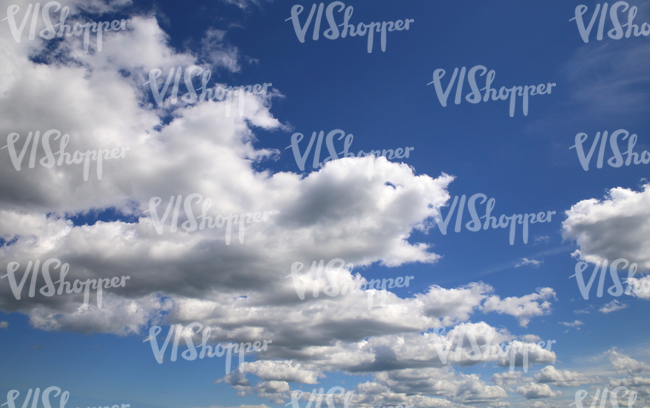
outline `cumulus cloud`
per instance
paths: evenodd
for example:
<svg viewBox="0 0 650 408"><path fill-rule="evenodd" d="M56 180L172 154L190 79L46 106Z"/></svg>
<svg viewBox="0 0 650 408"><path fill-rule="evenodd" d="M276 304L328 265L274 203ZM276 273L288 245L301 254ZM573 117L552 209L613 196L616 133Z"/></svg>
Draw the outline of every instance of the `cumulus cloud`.
<svg viewBox="0 0 650 408"><path fill-rule="evenodd" d="M529 384L517 387L517 392L523 396L527 399L531 399L550 398L555 397L562 394L559 392L555 392L546 384L537 384L531 382Z"/></svg>
<svg viewBox="0 0 650 408"><path fill-rule="evenodd" d="M457 375L445 368L428 368L426 369L409 369L393 371L384 371L375 375L375 381L381 384L389 385L394 392L410 394L442 396L455 402L468 403L484 403L506 397L507 393L500 386L489 386L479 379L477 374L467 375L461 373Z"/></svg>
<svg viewBox="0 0 650 408"><path fill-rule="evenodd" d="M487 300L484 305L484 311L493 311L502 314L508 314L516 317L522 327L526 327L532 317L546 315L550 313L551 309L551 304L547 299L556 297L554 290L550 288L539 288L536 294L532 294L520 297L509 297L503 300L498 296L494 296Z"/></svg>
<svg viewBox="0 0 650 408"><path fill-rule="evenodd" d="M542 339L540 336L532 334L528 334L526 335L520 336L520 339L525 342L528 343L536 343L542 340Z"/></svg>
<svg viewBox="0 0 650 408"><path fill-rule="evenodd" d="M628 397L630 390L636 393L636 405L645 406L650 400L650 380L647 376L650 372L650 366L616 350L615 348L609 350L605 353L617 373L627 375L623 378L609 378L608 386L612 388L620 387L624 387L628 389L622 396Z"/></svg>
<svg viewBox="0 0 650 408"><path fill-rule="evenodd" d="M319 377L324 377L324 375L312 367L311 369L300 364L292 363L288 361L256 361L249 363L244 363L241 371L245 372L249 372L257 376L263 380L273 379L273 383L283 382L287 381L308 384L316 384Z"/></svg>
<svg viewBox="0 0 650 408"><path fill-rule="evenodd" d="M207 31L197 53L175 51L154 16L132 16L128 31L106 34L101 51L83 52L80 39L71 37L52 45L39 39L17 43L10 37L0 37L0 108L3 112L0 135L19 134L16 151L30 151L20 164L8 148L0 150L0 236L6 243L0 247L0 269L6 270L10 262L19 263L16 279L26 278L29 262L56 258L69 267L65 282L129 276L126 286L105 291L102 309L96 307L94 291L86 308L83 292L27 296L27 288L19 300L8 284L0 285L0 310L28 315L31 326L44 330L143 336L149 326L199 322L213 329L210 342L272 340L272 346L218 381L232 386L240 396L255 394L279 405L290 395L289 383L316 384L327 372L372 373L373 383L359 385L354 402L389 404L398 401L422 407L450 407L454 404L497 403L508 395L502 387L485 384L477 374L467 375L449 368L489 362L508 366L508 359L489 355L476 360L469 332L482 353L489 345L517 346L524 344L506 330L497 330L482 322L469 321L480 312L510 315L524 327L533 317L550 314L551 287L501 300L490 285L480 282L449 288L433 285L404 298L391 292L377 293L372 289L332 296L313 296L314 287L328 285L327 278L305 268L297 273L300 284L306 284L308 295L301 301L290 273L294 262L310 265L315 260L340 258L355 267L334 269L331 276L342 284L361 285L367 280L359 272L373 264L390 268L417 263L434 265L440 257L430 244L412 239L415 232L427 233L449 198L450 175L419 175L410 166L373 157L337 159L308 174L259 170L283 152L257 147L261 131L286 131L287 127L271 114L268 103L274 96L245 95L236 108L223 101L170 101L159 107L153 100L149 72L160 69L159 88L173 68L194 66L238 72L241 58L237 48L226 43L224 31ZM83 163L49 167L39 165L47 153L42 143L35 145L35 166L30 167L31 148L26 139L37 130L59 129L50 139L54 151L67 139L66 152L129 147L124 158L104 160L100 181L96 162L90 162L88 181L84 181ZM186 232L181 226L191 224L190 213L201 214L205 205L209 216L272 212L265 222L231 226L232 239L227 245L227 227ZM129 4L129 0L110 1L67 2L92 13L106 13ZM173 199L179 208L176 231L169 215L158 234L154 221ZM81 223L70 218L92 219L91 213L105 209L120 214L116 221ZM555 353L536 347L528 353L529 363L555 362ZM368 293L383 297L382 307L368 309ZM61 266L49 270L57 286L61 285ZM47 279L40 271L35 281L37 289L47 285ZM517 350L514 365L521 366L524 356ZM445 364L438 350L453 355ZM155 197L161 200L157 210L149 206ZM204 200L186 200L195 193ZM43 63L34 63L32 56L39 55ZM249 3L233 0L240 8Z"/></svg>
<svg viewBox="0 0 650 408"><path fill-rule="evenodd" d="M516 340L511 342L506 349L509 353L500 355L497 362L498 365L504 367L522 367L526 370L530 368L533 364L543 364L554 363L556 360L556 354L550 350L551 345L547 343L547 349L535 343L524 343Z"/></svg>
<svg viewBox="0 0 650 408"><path fill-rule="evenodd" d="M537 383L549 383L561 387L572 387L580 385L593 383L597 381L579 372L564 370L558 370L553 366L550 365L545 367L533 377Z"/></svg>
<svg viewBox="0 0 650 408"><path fill-rule="evenodd" d="M8 328L9 323L6 321L0 321L0 329L4 329Z"/></svg>
<svg viewBox="0 0 650 408"><path fill-rule="evenodd" d="M611 262L622 257L630 263L636 263L641 271L650 269L650 219L650 185L645 184L640 192L629 189L618 187L610 189L605 198L600 200L594 198L581 201L574 205L566 212L567 218L562 224L564 239L576 241L580 248L576 253L580 258L591 263L598 263L607 260Z"/></svg>
<svg viewBox="0 0 650 408"><path fill-rule="evenodd" d="M611 363L617 371L626 373L630 374L646 373L650 372L650 368L647 364L634 359L627 355L620 353L614 349L612 349L606 352Z"/></svg>
<svg viewBox="0 0 650 408"><path fill-rule="evenodd" d="M627 279L627 282L632 289L629 293L631 296L646 300L650 299L650 275L639 278L632 277Z"/></svg>

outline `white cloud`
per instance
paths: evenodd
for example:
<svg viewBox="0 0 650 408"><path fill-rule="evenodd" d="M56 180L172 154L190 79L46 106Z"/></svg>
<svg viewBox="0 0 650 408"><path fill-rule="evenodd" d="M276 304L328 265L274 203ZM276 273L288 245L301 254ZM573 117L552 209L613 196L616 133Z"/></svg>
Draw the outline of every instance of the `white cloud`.
<svg viewBox="0 0 650 408"><path fill-rule="evenodd" d="M248 362L243 364L243 371L251 373L259 377L263 380L273 380L274 383L287 381L308 384L316 384L319 377L324 377L324 375L313 367L307 367L301 364L297 364L286 361L257 361L253 362Z"/></svg>
<svg viewBox="0 0 650 408"><path fill-rule="evenodd" d="M556 354L553 352L544 348L537 344L533 343L525 343L515 340L508 345L510 349L507 355L503 355L499 356L497 364L503 367L507 367L511 366L518 367L523 367L528 370L533 364L544 364L555 363L556 359Z"/></svg>
<svg viewBox="0 0 650 408"><path fill-rule="evenodd" d="M542 340L542 339L540 336L532 334L528 334L526 335L520 336L520 339L525 342L528 343L536 343Z"/></svg>
<svg viewBox="0 0 650 408"><path fill-rule="evenodd" d="M566 211L567 219L562 223L564 239L575 240L580 247L577 253L581 259L591 263L597 263L606 260L610 262L620 258L626 259L631 263L637 263L640 270L650 270L650 222L650 185L644 185L641 192L619 187L612 188L603 200L592 199L584 200L572 206L570 210Z"/></svg>
<svg viewBox="0 0 650 408"><path fill-rule="evenodd" d="M0 321L0 329L4 329L8 328L8 324L9 325L7 321Z"/></svg>
<svg viewBox="0 0 650 408"><path fill-rule="evenodd" d="M498 296L492 296L485 302L483 311L493 311L502 314L508 314L516 317L522 327L526 327L531 318L535 316L540 316L549 314L551 310L551 303L545 300L555 296L555 292L550 288L539 288L536 294L532 294L521 297L509 297L503 300Z"/></svg>
<svg viewBox="0 0 650 408"><path fill-rule="evenodd" d="M632 277L627 280L628 285L633 289L629 292L631 296L640 298L646 300L650 300L650 275L639 278Z"/></svg>
<svg viewBox="0 0 650 408"><path fill-rule="evenodd" d="M424 369L410 369L391 371L386 371L375 374L375 381L381 384L389 385L394 392L412 394L442 396L460 403L479 403L497 400L507 396L505 390L498 386L488 386L475 374L470 375L458 374L454 376L452 372L446 369L428 368Z"/></svg>
<svg viewBox="0 0 650 408"><path fill-rule="evenodd" d="M507 330L495 330L484 322L469 322L476 312L508 314L525 326L532 317L550 314L551 288L502 300L489 285L477 281L454 289L433 285L406 298L387 292L384 307L367 310L367 293L298 298L291 279L286 278L294 261L310 265L313 260L341 258L359 268L375 264L392 267L419 262L433 265L440 257L427 242L413 242L414 231L428 232L440 208L450 199L448 188L454 177L418 175L412 167L378 158L352 158L333 161L306 176L291 172L258 171L258 166L284 152L256 147L259 131L282 131L286 129L271 113L263 97L246 96L242 117L236 108L227 116L227 102L200 102L160 108L150 103L150 87L145 85L150 69L161 69L164 79L172 67L188 67L204 59L214 68L237 72L241 57L237 48L224 42L224 31L207 31L198 55L174 51L155 17L133 16L127 31L105 36L102 52L83 53L78 39L68 38L43 57L46 63L33 63L28 55L45 50L45 41L15 43L11 37L0 37L0 108L3 112L0 134L20 133L19 150L29 131L56 128L71 136L67 151L130 146L125 159L104 161L102 180L96 180L94 167L84 182L82 165L28 168L28 158L17 172L6 149L0 150L0 237L13 243L0 247L1 270L10 262L19 262L21 277L29 260L57 258L71 265L66 281L131 276L124 288L105 291L102 310L93 305L94 293L87 309L82 308L83 294L26 297L16 300L7 285L0 285L0 310L28 315L31 326L44 330L142 335L148 326L199 321L214 329L210 341L237 341L274 340L268 350L218 381L230 384L240 396L256 394L278 405L289 396L289 382L316 384L327 372L372 373L374 383L360 386L354 402L369 403L373 394L377 403L405 402L421 407L450 407L455 404L497 403L508 395L502 387L486 385L477 374L455 373L449 366L478 364L467 357L472 345L454 343L451 332L471 331L483 348L492 329L495 341L519 344ZM214 215L280 211L266 222L246 225L244 245L235 239L226 247L223 229L171 232L168 223L160 236L155 232L150 213L145 215L151 197L186 196L196 192L214 201ZM136 221L98 222L91 226L76 226L63 215L114 208ZM129 4L128 0L94 1L73 3L99 13ZM434 344L452 347L462 358L443 365ZM553 352L535 349L529 353L530 362L545 363L556 360ZM346 282L363 282L363 277L338 269L334 275ZM311 290L316 282L325 281L304 271L301 276ZM429 332L443 326L451 329L445 336ZM490 357L480 361L505 365L505 360ZM254 385L246 376L257 376L261 381ZM364 170L373 163L372 180ZM37 160L45 154L41 146L37 146ZM37 288L45 284L39 275ZM182 213L178 224L188 220ZM202 207L194 204L195 215ZM244 405L239 408L267 408Z"/></svg>
<svg viewBox="0 0 650 408"><path fill-rule="evenodd" d="M550 365L545 367L533 377L537 383L550 383L556 386L563 387L573 387L585 384L589 384L595 382L595 380L590 378L579 372L564 370L558 370L553 366Z"/></svg>
<svg viewBox="0 0 650 408"><path fill-rule="evenodd" d="M609 313L627 308L629 306L626 304L622 304L616 300L613 300L605 305L601 308L599 310L600 312L605 313Z"/></svg>
<svg viewBox="0 0 650 408"><path fill-rule="evenodd" d="M614 349L612 349L604 354L608 355L610 361L616 370L620 372L624 372L629 374L640 373L646 373L650 372L650 366L644 363L639 361L632 358L627 355L620 353Z"/></svg>
<svg viewBox="0 0 650 408"><path fill-rule="evenodd" d="M517 392L523 396L527 399L531 399L548 398L555 397L562 394L559 392L553 392L551 388L546 384L537 384L531 382L529 384L517 387Z"/></svg>

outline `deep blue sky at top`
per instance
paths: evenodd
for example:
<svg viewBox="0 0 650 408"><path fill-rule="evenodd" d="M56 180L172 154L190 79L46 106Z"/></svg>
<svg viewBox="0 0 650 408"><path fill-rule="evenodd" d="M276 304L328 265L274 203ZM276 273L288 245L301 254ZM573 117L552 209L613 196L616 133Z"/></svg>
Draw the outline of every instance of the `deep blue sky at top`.
<svg viewBox="0 0 650 408"><path fill-rule="evenodd" d="M632 325L633 314L645 314L648 303L627 299L634 307L612 314L575 315L572 311L586 307L572 276L575 262L569 255L576 247L560 238L561 213L582 199L602 198L607 189L619 186L636 189L648 174L645 165L595 169L595 157L588 172L583 171L572 147L576 133L588 133L587 150L597 131L626 129L639 135L636 152L650 148L649 117L635 112L612 115L595 114L574 99L578 86L567 78L567 65L581 49L608 45L623 48L649 41L647 37L613 40L583 42L572 18L577 4L590 6L585 18L590 18L595 2L550 0L530 2L511 0L487 1L345 1L354 7L352 24L415 19L409 31L389 32L386 52L381 52L378 34L371 54L366 51L367 37L327 39L321 34L328 26L324 17L319 41L312 41L313 21L302 44L298 41L289 17L293 4L305 5L300 21L303 25L313 2L277 0L245 11L216 0L164 1L136 1L133 10L156 11L162 28L170 35L170 43L180 51L198 48L207 28L227 29L226 41L240 49L242 70L235 74L213 69L213 79L233 86L272 83L286 98L273 100L272 115L304 135L301 153L313 131L340 129L355 135L351 151L415 147L409 159L403 160L419 173L437 177L443 172L458 177L448 188L452 196L482 193L497 200L493 215L556 211L552 223L531 225L528 245L523 245L519 226L514 246L508 244L508 230L453 231L454 216L445 237L435 228L427 234L415 233L411 240L433 244L432 251L445 256L435 265L409 265L396 269L374 266L360 272L367 277L415 275L413 286L396 293L408 297L408 291L420 292L433 283L449 288L481 280L494 286L500 296L524 296L543 286L554 288L558 295L552 315L534 318L527 329L519 328L513 317L475 314L495 327L503 323L515 334L533 333L558 342L554 346L564 363L570 363L569 356L599 353L613 346L625 347L640 344L650 333L646 326ZM253 397L237 398L233 390L220 384L218 393L192 395L192 389L180 390L170 399L161 393L181 374L189 386L198 383L201 390L223 375L223 358L158 366L142 339L95 335L99 346L110 353L95 355L85 335L62 334L72 344L77 344L78 359L92 361L85 370L106 370L104 377L122 390L131 383L119 398L138 398L141 406L154 389L162 397L147 399L153 406L227 405L262 403ZM480 65L497 71L493 88L556 83L551 95L531 96L528 116L523 116L519 97L514 118L508 116L508 101L493 101L472 105L463 99L470 90L466 81L461 105L452 103L457 88L452 89L447 107L441 107L431 82L434 69L443 68L448 72L442 81L445 88L455 68ZM43 376L34 387L55 384L65 389L92 385L65 369L66 360L57 358L55 335L30 329L24 316L0 314L0 318L24 331L25 345L5 344L0 353L5 362L11 348L47 344L44 350L34 349L29 353L42 353ZM255 130L257 146L280 149L280 160L263 162L260 167L280 171L300 172L288 147L292 132ZM19 376L20 384L10 383L8 373L0 374L1 383L11 387L31 388L24 361L15 358L8 363ZM585 322L584 332L599 327L609 327L578 338L574 329L565 334L560 321L570 322L578 318ZM538 269L513 267L523 256L545 261ZM125 374L112 361L112 352L135 361ZM112 388L109 381L88 394L100 396ZM535 236L549 235L547 244L534 244ZM307 171L312 171L313 150L307 158ZM61 365L61 380L56 379L57 365ZM324 145L320 160L329 155ZM605 298L590 303L607 302L614 298ZM342 13L336 13L337 22L342 22ZM336 142L337 150L342 151L342 142ZM485 76L477 82L483 88Z"/></svg>

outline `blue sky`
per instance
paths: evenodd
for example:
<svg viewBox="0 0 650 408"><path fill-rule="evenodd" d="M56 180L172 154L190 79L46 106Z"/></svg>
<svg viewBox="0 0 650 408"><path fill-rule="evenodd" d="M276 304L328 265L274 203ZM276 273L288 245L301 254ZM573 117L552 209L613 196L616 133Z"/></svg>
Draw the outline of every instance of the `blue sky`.
<svg viewBox="0 0 650 408"><path fill-rule="evenodd" d="M602 42L597 40L598 20L586 44L574 19L577 5L585 4L587 25L597 2L424 2L354 1L353 24L414 19L408 30L388 32L385 53L376 32L372 53L367 53L367 36L326 39L327 20L324 11L318 41L313 41L314 20L301 44L290 19L292 6L302 4L301 26L314 3L243 0L138 1L66 0L72 22L131 19L129 29L105 34L102 51L83 52L81 37L28 40L31 19L18 44L6 20L0 23L0 54L6 65L0 72L1 134L19 133L18 152L28 132L58 129L71 135L68 152L131 146L125 158L106 160L101 181L92 162L89 181L82 179L82 165L40 166L16 170L8 149L0 150L0 268L18 261L20 277L29 261L57 258L70 264L69 280L131 275L124 288L107 289L103 308L82 309L83 295L15 297L6 277L0 283L0 401L11 390L20 390L19 405L30 388L56 386L71 393L67 407L127 404L134 407L280 407L291 402L291 391L340 386L356 393L351 405L362 407L408 404L418 407L503 406L567 407L577 391L624 385L639 393L638 405L648 401L650 378L649 329L637 319L650 311L650 289L618 297L606 293L613 280L608 271L602 297L596 297L600 274L585 301L573 276L577 262L587 262L586 281L597 264L623 258L638 265L636 280L643 283L649 269L650 190L646 191L647 163L611 167L611 137L606 141L603 168L597 168L599 143L585 172L574 147L577 133L585 133L587 153L597 133L625 130L638 136L634 152L650 150L648 36L612 39L606 34L614 27L607 11ZM246 378L225 371L225 358L168 361L158 364L146 339L151 326L161 325L163 337L171 325L193 322L216 328L212 342L274 340L267 352L247 356ZM436 327L480 332L482 323L499 332L503 342L556 340L550 351L536 351L532 367L504 383L499 376L508 370L495 362L442 364L432 344L453 344L453 338L431 334ZM300 301L288 276L295 261L305 263L302 279L312 285L320 279L307 271L312 261L336 259L355 264L352 273L339 268L334 275L342 280L414 277L408 288L394 288L387 306L367 311L364 294L312 298ZM160 216L172 196L192 194L213 200L212 215L280 211L267 221L246 225L246 242L239 243L235 226L228 246L224 229L155 233L149 201L161 196ZM171 68L194 66L212 71L209 87L271 84L268 95L247 95L243 117L236 98L228 115L225 100L158 106L148 83L150 70L161 69L160 88ZM447 71L441 82L445 90L455 68L480 66L496 71L493 88L555 83L550 94L530 96L527 116L517 96L514 117L509 116L509 101L467 102L471 90L466 76L460 104L455 104L456 85L443 108L432 82L437 68ZM550 222L530 224L526 245L518 224L514 244L509 245L509 228L469 231L464 225L471 220L466 206L460 232L454 232L455 214L443 236L434 219L447 216L454 198L479 193L495 200L494 216L555 211ZM353 135L352 152L412 147L408 158L390 160L361 158L335 160L320 169L313 168L315 146L307 155L305 170L300 171L291 147L293 133L305 135L298 148L303 155L313 132L338 130ZM650 1L625 2L638 10L634 23L650 22ZM16 0L19 23L29 2ZM330 155L324 138L319 161ZM334 140L337 153L343 151L343 140ZM478 216L485 215L485 203L477 206ZM618 14L622 24L628 20L621 7ZM364 173L373 160L373 178ZM177 96L188 92L182 80ZM628 138L617 143L625 153ZM481 89L487 76L476 76ZM36 159L46 156L39 144Z"/></svg>

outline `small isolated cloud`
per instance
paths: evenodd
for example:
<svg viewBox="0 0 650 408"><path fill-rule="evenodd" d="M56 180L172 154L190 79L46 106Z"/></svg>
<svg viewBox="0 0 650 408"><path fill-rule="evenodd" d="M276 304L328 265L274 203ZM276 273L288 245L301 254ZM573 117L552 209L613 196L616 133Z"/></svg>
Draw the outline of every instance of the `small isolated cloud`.
<svg viewBox="0 0 650 408"><path fill-rule="evenodd" d="M532 382L527 385L521 386L517 388L517 392L523 396L527 399L535 399L555 397L562 394L559 392L553 392L551 388L546 384L537 384Z"/></svg>
<svg viewBox="0 0 650 408"><path fill-rule="evenodd" d="M572 323L568 322L559 322L559 324L561 324L567 327L573 327L577 329L577 330L581 330L580 329L578 326L584 325L584 323L578 320L576 320Z"/></svg>
<svg viewBox="0 0 650 408"><path fill-rule="evenodd" d="M629 306L626 304L622 304L616 300L613 300L613 301L606 304L606 305L599 309L600 312L605 313L609 313L627 308Z"/></svg>
<svg viewBox="0 0 650 408"><path fill-rule="evenodd" d="M650 202L650 184L645 184L640 192L620 187L612 188L603 200L593 198L581 201L574 205L566 212L567 218L562 225L564 238L568 240L575 240L580 248L576 253L583 260L590 263L598 263L607 260L611 262L622 257L631 263L637 263L640 270L650 270Z"/></svg>
<svg viewBox="0 0 650 408"><path fill-rule="evenodd" d="M515 268L528 265L531 265L536 268L543 263L543 261L539 261L534 259L530 260L526 258L522 258L522 261L516 264L515 267Z"/></svg>
<svg viewBox="0 0 650 408"><path fill-rule="evenodd" d="M545 243L549 242L550 238L549 236L545 235L543 236L536 236L534 240L535 244L541 243Z"/></svg>
<svg viewBox="0 0 650 408"><path fill-rule="evenodd" d="M8 322L6 321L0 321L0 329L6 329L8 326Z"/></svg>

